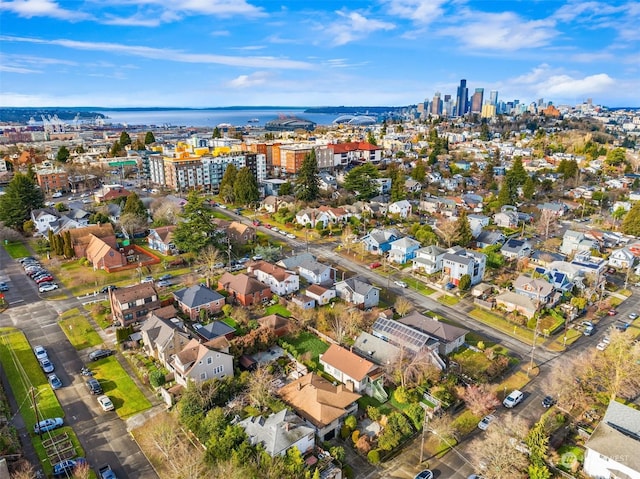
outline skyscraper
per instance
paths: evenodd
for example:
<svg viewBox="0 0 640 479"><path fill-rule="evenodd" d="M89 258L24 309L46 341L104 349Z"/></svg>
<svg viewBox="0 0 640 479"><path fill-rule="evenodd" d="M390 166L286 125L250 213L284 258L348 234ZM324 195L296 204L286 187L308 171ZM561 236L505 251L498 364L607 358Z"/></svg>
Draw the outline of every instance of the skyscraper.
<svg viewBox="0 0 640 479"><path fill-rule="evenodd" d="M435 92L431 105L430 112L433 115L441 115L443 106L440 92Z"/></svg>
<svg viewBox="0 0 640 479"><path fill-rule="evenodd" d="M466 85L466 79L461 79L460 85L457 89L456 104L454 116L464 116L468 109L468 89Z"/></svg>
<svg viewBox="0 0 640 479"><path fill-rule="evenodd" d="M473 113L480 113L482 109L484 89L482 88L476 88L473 96L472 94L470 111Z"/></svg>
<svg viewBox="0 0 640 479"><path fill-rule="evenodd" d="M490 99L489 101L491 105L497 106L498 100L498 91L496 90L492 90L490 93Z"/></svg>

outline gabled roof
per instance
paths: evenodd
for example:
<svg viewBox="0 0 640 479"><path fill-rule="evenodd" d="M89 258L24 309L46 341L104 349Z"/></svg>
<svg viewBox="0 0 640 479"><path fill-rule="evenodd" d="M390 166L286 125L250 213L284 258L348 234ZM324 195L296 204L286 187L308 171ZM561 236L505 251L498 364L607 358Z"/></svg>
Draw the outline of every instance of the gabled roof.
<svg viewBox="0 0 640 479"><path fill-rule="evenodd" d="M86 250L86 254L87 258L91 258L92 261L98 261L102 258L111 253L111 256L118 255L120 256L120 253L118 252L103 240L93 235L90 235L90 239Z"/></svg>
<svg viewBox="0 0 640 479"><path fill-rule="evenodd" d="M252 445L261 444L266 452L273 457L278 456L302 438L315 432L312 428L306 426L303 420L288 409L284 409L265 418L263 416L249 417L237 423L237 425L243 428L250 439Z"/></svg>
<svg viewBox="0 0 640 479"><path fill-rule="evenodd" d="M536 308L534 302L529 298L525 296L509 291L508 291L496 296L496 301L501 301L519 306L531 312L535 312Z"/></svg>
<svg viewBox="0 0 640 479"><path fill-rule="evenodd" d="M353 346L353 349L363 356L368 358L372 361L379 365L387 365L394 361L394 360L400 352L400 348L378 337L366 332L362 332L357 338Z"/></svg>
<svg viewBox="0 0 640 479"><path fill-rule="evenodd" d="M470 331L428 317L418 312L414 311L398 320L399 322L412 327L425 333L445 343L452 342L465 335Z"/></svg>
<svg viewBox="0 0 640 479"><path fill-rule="evenodd" d="M203 326L198 323L194 324L194 328L198 334L206 340L211 340L221 336L225 336L228 334L235 332L234 328L221 321L214 321Z"/></svg>
<svg viewBox="0 0 640 479"><path fill-rule="evenodd" d="M521 240L513 238L511 238L502 246L501 251L511 252L516 253L520 251L525 248L531 248L531 243L525 240Z"/></svg>
<svg viewBox="0 0 640 479"><path fill-rule="evenodd" d="M303 253L289 257L286 257L278 261L276 264L289 270L293 270L294 269L302 264L307 261L315 261L315 256L307 252L308 253Z"/></svg>
<svg viewBox="0 0 640 479"><path fill-rule="evenodd" d="M391 242L391 248L396 250L401 249L408 249L413 248L417 246L420 246L420 242L414 239L408 237L404 237Z"/></svg>
<svg viewBox="0 0 640 479"><path fill-rule="evenodd" d="M196 308L210 303L216 301L218 301L225 298L221 294L208 288L205 286L199 284L190 287L181 289L177 291L173 292L174 298L189 308Z"/></svg>
<svg viewBox="0 0 640 479"><path fill-rule="evenodd" d="M151 283L144 283L117 289L111 293L117 302L121 304L132 302L141 299L157 296L157 292Z"/></svg>
<svg viewBox="0 0 640 479"><path fill-rule="evenodd" d="M72 244L74 245L81 244L87 244L90 240L90 235L93 235L99 238L105 238L110 236L114 236L114 231L111 223L104 223L106 224L89 225L85 227L69 230Z"/></svg>
<svg viewBox="0 0 640 479"><path fill-rule="evenodd" d="M395 345L406 348L414 352L418 352L425 347L431 338L428 334L422 332L412 327L395 320L379 317L375 322L372 328L373 334L390 342Z"/></svg>
<svg viewBox="0 0 640 479"><path fill-rule="evenodd" d="M357 381L362 381L374 367L373 363L353 353L346 349L334 344L332 344L326 352L320 356L320 361L329 365Z"/></svg>
<svg viewBox="0 0 640 479"><path fill-rule="evenodd" d="M262 283L256 279L242 273L236 275L226 272L218 281L226 291L234 291L239 294L246 295L256 293L270 287Z"/></svg>
<svg viewBox="0 0 640 479"><path fill-rule="evenodd" d="M274 264L264 261L257 261L251 265L251 272L260 271L272 277L278 281L281 282L294 275L283 268Z"/></svg>
<svg viewBox="0 0 640 479"><path fill-rule="evenodd" d="M364 281L357 278L350 278L343 281L336 283L336 288L344 287L354 292L359 294L364 295L368 294L371 289L375 289L376 287Z"/></svg>
<svg viewBox="0 0 640 479"><path fill-rule="evenodd" d="M306 289L307 293L309 293L317 296L321 296L326 292L332 288L327 288L317 284L311 284L313 285L309 285Z"/></svg>
<svg viewBox="0 0 640 479"><path fill-rule="evenodd" d="M196 339L191 339L180 352L176 353L176 358L184 368L185 375L188 375L192 365L203 359L210 351L207 347L202 344Z"/></svg>
<svg viewBox="0 0 640 479"><path fill-rule="evenodd" d="M297 413L319 428L326 426L347 413L347 408L361 397L361 395L350 391L343 385L334 385L322 377L314 373L310 373L283 387L277 392L281 399L295 409Z"/></svg>
<svg viewBox="0 0 640 479"><path fill-rule="evenodd" d="M150 231L157 233L156 234L163 243L167 243L171 241L172 234L176 227L175 225L166 226L154 228Z"/></svg>

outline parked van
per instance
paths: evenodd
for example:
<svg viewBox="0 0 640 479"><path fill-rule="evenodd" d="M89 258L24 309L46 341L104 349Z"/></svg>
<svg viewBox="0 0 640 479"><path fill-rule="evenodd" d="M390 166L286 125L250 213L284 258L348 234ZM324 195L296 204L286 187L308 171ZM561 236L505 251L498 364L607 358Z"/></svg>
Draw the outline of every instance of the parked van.
<svg viewBox="0 0 640 479"><path fill-rule="evenodd" d="M503 404L506 408L512 408L514 407L521 402L524 396L524 394L519 390L514 390L504 399Z"/></svg>

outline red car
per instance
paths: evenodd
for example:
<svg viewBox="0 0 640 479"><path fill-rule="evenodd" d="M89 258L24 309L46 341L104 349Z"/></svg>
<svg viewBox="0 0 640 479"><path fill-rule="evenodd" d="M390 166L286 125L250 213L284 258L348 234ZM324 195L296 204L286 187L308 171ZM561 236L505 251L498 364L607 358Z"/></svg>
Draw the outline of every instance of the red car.
<svg viewBox="0 0 640 479"><path fill-rule="evenodd" d="M380 267L381 265L381 263L379 262L374 262L369 265L370 269L374 269Z"/></svg>
<svg viewBox="0 0 640 479"><path fill-rule="evenodd" d="M38 284L45 282L48 282L53 280L53 277L49 275L48 276L44 276L37 278L35 282Z"/></svg>
<svg viewBox="0 0 640 479"><path fill-rule="evenodd" d="M264 227L268 229L270 229L273 227L269 224L265 224Z"/></svg>
<svg viewBox="0 0 640 479"><path fill-rule="evenodd" d="M610 309L612 310L609 310L607 314L610 316L615 316L617 313L618 312L614 309Z"/></svg>

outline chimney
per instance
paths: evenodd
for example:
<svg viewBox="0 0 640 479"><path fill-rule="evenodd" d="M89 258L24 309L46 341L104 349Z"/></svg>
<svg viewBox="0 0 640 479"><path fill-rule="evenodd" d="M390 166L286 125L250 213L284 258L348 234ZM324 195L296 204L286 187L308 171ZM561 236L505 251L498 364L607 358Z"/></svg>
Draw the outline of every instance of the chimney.
<svg viewBox="0 0 640 479"><path fill-rule="evenodd" d="M350 392L354 392L354 386L353 381L350 380L345 383L345 388Z"/></svg>

